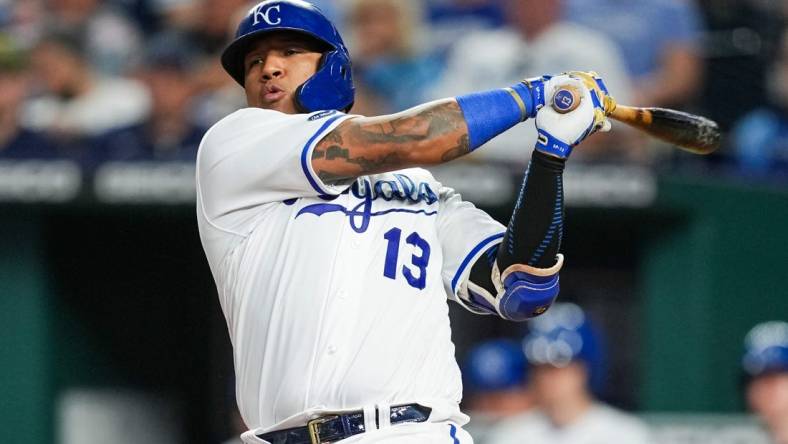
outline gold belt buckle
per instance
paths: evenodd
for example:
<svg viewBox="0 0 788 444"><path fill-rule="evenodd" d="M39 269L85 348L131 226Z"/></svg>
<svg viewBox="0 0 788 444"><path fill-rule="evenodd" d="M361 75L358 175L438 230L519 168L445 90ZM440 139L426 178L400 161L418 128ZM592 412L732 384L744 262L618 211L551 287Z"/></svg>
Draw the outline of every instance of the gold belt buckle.
<svg viewBox="0 0 788 444"><path fill-rule="evenodd" d="M311 420L307 422L307 426L309 434L311 444L321 444L322 442L319 436L319 432L317 428L319 425L334 419L339 418L339 415L329 415L327 416L319 417Z"/></svg>

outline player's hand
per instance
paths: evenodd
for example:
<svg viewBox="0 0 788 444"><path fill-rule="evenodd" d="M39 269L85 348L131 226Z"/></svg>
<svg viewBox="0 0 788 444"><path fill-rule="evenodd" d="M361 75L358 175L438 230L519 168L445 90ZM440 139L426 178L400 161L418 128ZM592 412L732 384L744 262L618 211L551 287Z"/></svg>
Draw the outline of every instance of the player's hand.
<svg viewBox="0 0 788 444"><path fill-rule="evenodd" d="M563 114L556 111L552 105L544 106L538 111L536 118L536 125L539 135L535 149L560 158L567 158L571 152L572 148L581 142L592 133L598 131L609 131L610 123L606 116L602 102L592 91L581 78L574 76L561 76L559 81L552 81L559 78L555 77L545 84L545 96L550 98L547 103L552 104L552 98L556 91L565 88L571 88L577 92L580 103L574 110Z"/></svg>
<svg viewBox="0 0 788 444"><path fill-rule="evenodd" d="M529 78L522 81L529 89L531 94L533 107L529 108L530 110L529 118L535 118L538 111L548 104L552 103L553 99L553 95L558 88L555 87L573 78L567 74L561 74L559 75L544 75L540 77Z"/></svg>
<svg viewBox="0 0 788 444"><path fill-rule="evenodd" d="M531 93L533 106L531 113L528 117L532 118L536 117L538 111L546 105L552 103L554 94L559 88L563 84L572 79L580 79L592 92L593 99L598 100L603 107L606 115L609 115L615 107L615 100L610 96L602 78L595 71L571 71L557 75L544 75L540 77L529 78L522 81L529 89Z"/></svg>
<svg viewBox="0 0 788 444"><path fill-rule="evenodd" d="M616 102L609 92L602 78L594 71L571 71L565 74L581 79L586 86L591 90L592 96L595 95L601 104L606 115L608 115L616 108Z"/></svg>

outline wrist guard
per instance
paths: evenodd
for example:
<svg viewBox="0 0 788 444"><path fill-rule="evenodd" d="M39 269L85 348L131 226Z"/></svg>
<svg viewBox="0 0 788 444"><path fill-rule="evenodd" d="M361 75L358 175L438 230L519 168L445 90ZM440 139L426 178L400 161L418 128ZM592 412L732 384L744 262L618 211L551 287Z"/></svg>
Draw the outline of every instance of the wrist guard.
<svg viewBox="0 0 788 444"><path fill-rule="evenodd" d="M525 80L510 87L488 91L459 96L455 98L463 114L468 128L469 142L469 150L474 150L493 138L519 123L537 115L537 111L545 105L545 82L552 77L544 76Z"/></svg>

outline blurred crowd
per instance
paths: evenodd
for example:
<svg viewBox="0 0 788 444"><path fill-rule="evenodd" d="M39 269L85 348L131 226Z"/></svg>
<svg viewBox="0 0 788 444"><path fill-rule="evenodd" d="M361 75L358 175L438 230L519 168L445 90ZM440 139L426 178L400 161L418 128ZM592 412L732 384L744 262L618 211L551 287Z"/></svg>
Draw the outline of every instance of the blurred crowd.
<svg viewBox="0 0 788 444"><path fill-rule="evenodd" d="M428 100L509 85L527 77L576 69L594 69L604 77L619 103L676 108L703 114L719 120L726 133L723 151L707 163L748 176L788 177L788 35L785 31L788 3L775 0L644 0L313 0L341 28L353 58L358 98L353 113L371 115L397 112ZM218 55L231 38L236 23L254 2L246 0L0 0L0 158L70 158L89 170L105 161L193 160L202 134L221 117L245 105L243 91L221 69ZM647 165L670 165L683 159L636 132L617 124L614 132L593 136L576 155L586 162L632 162ZM520 125L473 154L488 160L524 165L536 134L531 125Z"/></svg>

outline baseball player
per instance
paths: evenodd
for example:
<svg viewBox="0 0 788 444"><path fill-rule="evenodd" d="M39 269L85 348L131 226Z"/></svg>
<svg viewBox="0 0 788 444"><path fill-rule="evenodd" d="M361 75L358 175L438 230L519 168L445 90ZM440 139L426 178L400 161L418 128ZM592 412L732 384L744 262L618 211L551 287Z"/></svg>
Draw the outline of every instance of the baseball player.
<svg viewBox="0 0 788 444"><path fill-rule="evenodd" d="M506 338L488 340L474 346L467 354L462 367L464 394L464 405L472 420L463 427L473 436L476 443L485 442L488 433L495 428L496 424L506 417L525 412L533 407L533 398L527 387L527 371L524 352L520 341Z"/></svg>
<svg viewBox="0 0 788 444"><path fill-rule="evenodd" d="M788 322L782 321L770 321L755 325L745 338L745 351L743 356L742 365L746 378L746 395L749 406L766 427L775 444L788 444Z"/></svg>
<svg viewBox="0 0 788 444"><path fill-rule="evenodd" d="M241 436L246 443L411 442L471 443L471 437L460 427L469 420L459 409L461 381L450 336L447 297L478 313L492 313L507 319L523 320L544 312L558 295L558 273L564 261L559 251L563 222L562 170L572 148L594 131L610 129L602 107L607 98L602 82L584 73L536 78L505 88L435 101L393 115L365 117L346 114L354 103L350 57L336 28L312 4L299 0L267 0L255 5L241 21L235 39L222 54L223 68L245 89L248 106L225 117L206 133L197 156L197 216L201 239L217 288L233 346L238 407L249 430ZM503 226L416 166L443 163L469 153L512 126L534 117L541 135L508 228ZM558 93L566 95L559 104L579 107L561 115L549 105ZM471 268L487 272L483 282L469 282ZM559 86L575 88L578 97L568 94Z"/></svg>
<svg viewBox="0 0 788 444"><path fill-rule="evenodd" d="M584 311L576 304L560 303L555 305L544 315L529 322L530 331L523 341L523 347L529 367L529 386L536 405L535 409L513 416L502 421L489 433L486 442L490 444L518 444L525 442L532 444L588 444L611 443L644 444L651 442L651 437L645 425L637 419L594 399L593 389L602 385L603 356L600 338Z"/></svg>

